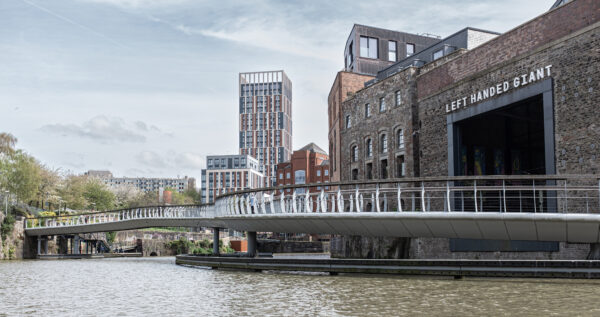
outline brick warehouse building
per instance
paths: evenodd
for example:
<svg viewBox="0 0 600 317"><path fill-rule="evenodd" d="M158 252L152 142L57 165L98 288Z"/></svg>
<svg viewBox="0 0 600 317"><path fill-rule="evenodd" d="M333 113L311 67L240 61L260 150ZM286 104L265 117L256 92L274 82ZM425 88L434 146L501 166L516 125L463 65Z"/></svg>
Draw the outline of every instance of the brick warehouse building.
<svg viewBox="0 0 600 317"><path fill-rule="evenodd" d="M290 162L279 163L277 166L277 185L307 184L318 183L329 183L330 175L329 157L326 152L313 143L310 143L302 148L293 152ZM321 190L321 186L311 189L311 192ZM323 187L324 190L330 189L327 187ZM288 188L287 193L292 192Z"/></svg>
<svg viewBox="0 0 600 317"><path fill-rule="evenodd" d="M401 60L418 52L432 44L439 42L440 38L396 31L361 25L355 24L352 29L346 41L344 56L345 69L337 74L328 96L328 112L329 120L328 124L329 152L331 160L331 181L340 181L340 140L340 130L343 126L343 119L340 111L342 102L350 95L364 87L365 82L375 78L378 72L392 65Z"/></svg>
<svg viewBox="0 0 600 317"><path fill-rule="evenodd" d="M593 0L575 0L558 7L472 49L467 47L449 51L423 65L413 64L397 69L392 74L380 72L375 81L342 103L341 113L347 120L340 132L340 165L345 168L341 173L342 180L412 176L519 174L596 174L600 166L599 88L600 71L600 2ZM412 258L586 258L590 245L547 242L497 241L419 238L410 240L401 253ZM383 98L384 110L378 111Z"/></svg>

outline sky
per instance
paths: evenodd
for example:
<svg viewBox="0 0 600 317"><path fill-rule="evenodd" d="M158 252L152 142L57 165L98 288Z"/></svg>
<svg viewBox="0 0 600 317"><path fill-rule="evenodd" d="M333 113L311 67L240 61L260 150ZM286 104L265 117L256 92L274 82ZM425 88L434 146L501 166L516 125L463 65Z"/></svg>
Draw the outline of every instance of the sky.
<svg viewBox="0 0 600 317"><path fill-rule="evenodd" d="M0 132L10 132L19 139L17 147L25 150L50 168L78 174L91 169L109 170L116 176L143 177L200 177L206 155L238 154L238 76L240 72L284 70L293 84L293 148L297 149L312 142L327 150L327 96L337 72L342 70L344 45L354 23L413 33L430 33L445 37L467 26L499 32L505 32L547 11L554 1L550 0L461 0L333 1L127 0L0 0Z"/></svg>

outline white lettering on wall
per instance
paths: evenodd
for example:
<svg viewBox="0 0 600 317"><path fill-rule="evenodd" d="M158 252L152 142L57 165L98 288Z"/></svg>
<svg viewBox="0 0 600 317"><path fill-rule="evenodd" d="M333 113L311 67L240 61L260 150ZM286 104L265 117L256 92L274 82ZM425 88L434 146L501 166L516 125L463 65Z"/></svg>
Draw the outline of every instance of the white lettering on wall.
<svg viewBox="0 0 600 317"><path fill-rule="evenodd" d="M465 108L472 104L477 103L492 97L503 94L511 89L511 81L504 81L478 91L469 96L458 98L446 104L446 113L454 112L462 108ZM518 88L541 80L551 76L551 71L552 65L546 65L548 66L538 68L525 74L522 74L513 78L512 83L512 88Z"/></svg>

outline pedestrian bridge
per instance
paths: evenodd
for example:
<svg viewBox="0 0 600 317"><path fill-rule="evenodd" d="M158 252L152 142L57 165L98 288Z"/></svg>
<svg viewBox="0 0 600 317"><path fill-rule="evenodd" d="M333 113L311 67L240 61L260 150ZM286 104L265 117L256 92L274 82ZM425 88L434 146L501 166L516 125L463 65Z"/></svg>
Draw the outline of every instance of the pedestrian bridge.
<svg viewBox="0 0 600 317"><path fill-rule="evenodd" d="M42 236L126 230L150 227L199 227L228 228L240 231L377 236L486 239L547 241L562 241L574 243L600 243L600 195L599 178L588 175L551 176L547 175L535 176L522 176L412 178L284 186L226 193L222 193L213 204L199 205L157 206L27 219L25 233L31 236Z"/></svg>

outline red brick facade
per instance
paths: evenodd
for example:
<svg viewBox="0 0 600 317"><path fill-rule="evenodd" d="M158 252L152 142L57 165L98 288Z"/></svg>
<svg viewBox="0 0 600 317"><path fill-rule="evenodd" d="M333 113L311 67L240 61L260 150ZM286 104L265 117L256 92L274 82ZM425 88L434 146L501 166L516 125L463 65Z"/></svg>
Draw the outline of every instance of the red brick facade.
<svg viewBox="0 0 600 317"><path fill-rule="evenodd" d="M277 164L277 185L279 186L283 185L304 184L329 183L330 179L328 162L329 156L324 153L308 149L307 148L308 146L300 150L294 151L292 155L291 161L283 163ZM317 191L319 188L315 188L310 191Z"/></svg>

